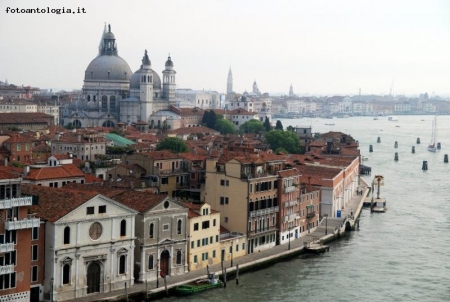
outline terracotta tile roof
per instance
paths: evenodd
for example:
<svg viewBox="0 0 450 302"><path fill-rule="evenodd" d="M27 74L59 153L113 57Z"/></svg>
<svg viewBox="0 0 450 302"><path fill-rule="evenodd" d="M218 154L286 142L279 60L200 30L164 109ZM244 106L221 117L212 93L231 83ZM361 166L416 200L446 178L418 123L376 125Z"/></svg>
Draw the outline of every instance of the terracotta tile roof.
<svg viewBox="0 0 450 302"><path fill-rule="evenodd" d="M23 172L23 168L11 166L0 166L0 171L4 171L17 176L18 178Z"/></svg>
<svg viewBox="0 0 450 302"><path fill-rule="evenodd" d="M85 174L85 182L86 184L95 183L99 183L104 182L104 180L99 178L92 174Z"/></svg>
<svg viewBox="0 0 450 302"><path fill-rule="evenodd" d="M186 160L191 161L202 161L206 160L207 156L205 155L189 153L180 153L180 157Z"/></svg>
<svg viewBox="0 0 450 302"><path fill-rule="evenodd" d="M10 134L11 137L4 142L6 143L32 143L33 139L32 139L21 134L15 133L17 134Z"/></svg>
<svg viewBox="0 0 450 302"><path fill-rule="evenodd" d="M46 114L42 113L0 113L0 124L18 124L41 123L46 123L46 125L49 121L54 119L55 118L51 115Z"/></svg>
<svg viewBox="0 0 450 302"><path fill-rule="evenodd" d="M0 170L0 179L4 180L11 179L15 179L19 177L17 175L4 170Z"/></svg>
<svg viewBox="0 0 450 302"><path fill-rule="evenodd" d="M161 150L163 151L152 151L144 153L141 153L145 156L151 158L155 160L172 159L178 159L181 157L177 154L166 150Z"/></svg>
<svg viewBox="0 0 450 302"><path fill-rule="evenodd" d="M164 194L150 194L146 192L130 191L126 191L121 194L114 197L113 199L120 202L125 205L140 212L140 213L144 213L167 198L170 198Z"/></svg>
<svg viewBox="0 0 450 302"><path fill-rule="evenodd" d="M284 170L280 171L278 171L278 175L282 177L289 177L296 176L300 175L299 171L297 169L293 168L293 169Z"/></svg>
<svg viewBox="0 0 450 302"><path fill-rule="evenodd" d="M250 112L244 109L240 108L238 109L234 109L230 111L227 111L226 115L249 115L253 116L258 114L255 112Z"/></svg>
<svg viewBox="0 0 450 302"><path fill-rule="evenodd" d="M79 177L85 177L85 174L73 164L64 164L66 165L56 166L34 167L30 167L30 171L23 179L30 180L35 180L33 181L52 179L68 178Z"/></svg>
<svg viewBox="0 0 450 302"><path fill-rule="evenodd" d="M185 127L168 131L169 134L178 134L180 135L202 133L218 135L220 134L220 132L214 129L202 126L197 126L199 127Z"/></svg>
<svg viewBox="0 0 450 302"><path fill-rule="evenodd" d="M21 191L23 195L30 195L39 196L38 205L31 206L31 210L36 213L36 216L50 222L55 222L75 209L89 200L99 194L95 192L86 192L64 189L59 189L42 186L23 184L21 187Z"/></svg>

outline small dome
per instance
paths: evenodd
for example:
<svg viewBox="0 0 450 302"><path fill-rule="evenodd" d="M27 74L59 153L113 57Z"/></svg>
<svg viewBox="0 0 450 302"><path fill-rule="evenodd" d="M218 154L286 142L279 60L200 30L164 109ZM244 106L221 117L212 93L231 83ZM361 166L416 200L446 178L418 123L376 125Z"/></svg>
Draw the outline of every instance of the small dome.
<svg viewBox="0 0 450 302"><path fill-rule="evenodd" d="M140 89L140 71L142 70L138 69L131 77L130 82L130 89ZM156 72L152 70L153 82L153 88L154 90L159 89L161 89L161 80L159 76Z"/></svg>
<svg viewBox="0 0 450 302"><path fill-rule="evenodd" d="M115 37L113 33L109 31L109 32L104 33L103 38L103 39L114 40L115 40Z"/></svg>
<svg viewBox="0 0 450 302"><path fill-rule="evenodd" d="M129 81L132 74L132 72L129 66L125 60L118 56L112 55L101 55L92 60L88 66L85 72L85 81L97 81L101 80L120 81Z"/></svg>
<svg viewBox="0 0 450 302"><path fill-rule="evenodd" d="M173 63L170 56L169 55L168 59L165 64L165 67L173 67Z"/></svg>

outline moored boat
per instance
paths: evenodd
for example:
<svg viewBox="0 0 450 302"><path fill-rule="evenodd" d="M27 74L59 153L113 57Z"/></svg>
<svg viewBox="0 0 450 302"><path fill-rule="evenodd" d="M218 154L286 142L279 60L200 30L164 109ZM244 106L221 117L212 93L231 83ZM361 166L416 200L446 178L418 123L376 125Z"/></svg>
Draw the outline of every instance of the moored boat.
<svg viewBox="0 0 450 302"><path fill-rule="evenodd" d="M200 279L190 283L176 287L175 291L179 295L189 295L215 288L222 287L222 281L220 281L217 274L216 274L210 273L212 274L208 274L208 278L204 279Z"/></svg>

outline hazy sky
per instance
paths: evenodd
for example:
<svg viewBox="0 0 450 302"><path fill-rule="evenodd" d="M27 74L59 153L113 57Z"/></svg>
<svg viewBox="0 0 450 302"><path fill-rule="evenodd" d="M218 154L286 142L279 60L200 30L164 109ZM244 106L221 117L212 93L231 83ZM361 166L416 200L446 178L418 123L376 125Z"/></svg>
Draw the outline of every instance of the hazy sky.
<svg viewBox="0 0 450 302"><path fill-rule="evenodd" d="M388 94L394 78L393 92L398 93L415 94L426 92L441 95L450 93L450 1L413 1L361 1L326 1L202 0L198 1L144 0L123 1L113 0L56 0L0 0L0 82L8 78L9 83L57 89L81 89L85 70L98 53L98 46L105 22L109 23L116 37L120 56L126 60L134 72L139 68L144 50L148 50L153 69L161 74L169 52L177 72L178 88L207 89L225 92L228 70L231 65L234 79L234 90L238 92L251 91L254 79L262 92L288 92L291 82L295 93L324 95L341 94L357 94L360 87L363 93ZM6 13L6 8L85 8L86 14L18 14Z"/></svg>

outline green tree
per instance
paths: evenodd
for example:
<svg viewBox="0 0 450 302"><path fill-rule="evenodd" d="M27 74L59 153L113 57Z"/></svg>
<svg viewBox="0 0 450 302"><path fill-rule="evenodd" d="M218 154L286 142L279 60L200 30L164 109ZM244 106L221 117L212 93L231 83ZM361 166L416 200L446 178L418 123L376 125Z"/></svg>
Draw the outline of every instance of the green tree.
<svg viewBox="0 0 450 302"><path fill-rule="evenodd" d="M283 126L280 120L277 120L275 130L283 130Z"/></svg>
<svg viewBox="0 0 450 302"><path fill-rule="evenodd" d="M206 110L202 118L201 124L205 126L213 129L218 119L217 115L216 114L213 110L208 110L207 112Z"/></svg>
<svg viewBox="0 0 450 302"><path fill-rule="evenodd" d="M63 127L69 130L73 129L74 127L72 123L70 122Z"/></svg>
<svg viewBox="0 0 450 302"><path fill-rule="evenodd" d="M264 123L264 127L267 132L270 131L271 131L272 128L269 120L267 116L266 115Z"/></svg>
<svg viewBox="0 0 450 302"><path fill-rule="evenodd" d="M266 141L270 146L272 150L276 150L282 148L292 154L297 154L301 153L300 145L300 141L296 133L289 131L283 131L271 130L265 134Z"/></svg>
<svg viewBox="0 0 450 302"><path fill-rule="evenodd" d="M225 119L218 119L214 128L214 129L218 130L223 135L228 134L232 134L236 133L235 126L229 121Z"/></svg>
<svg viewBox="0 0 450 302"><path fill-rule="evenodd" d="M157 151L164 150L168 150L174 152L178 152L182 153L184 152L188 152L189 150L187 146L184 141L178 138L172 137L168 137L166 138L165 138L157 144L156 149Z"/></svg>
<svg viewBox="0 0 450 302"><path fill-rule="evenodd" d="M240 126L239 130L243 132L244 133L259 133L263 131L264 131L264 126L262 122L256 119L253 119L246 122Z"/></svg>
<svg viewBox="0 0 450 302"><path fill-rule="evenodd" d="M293 126L289 125L286 130L289 131L295 132L295 128Z"/></svg>

